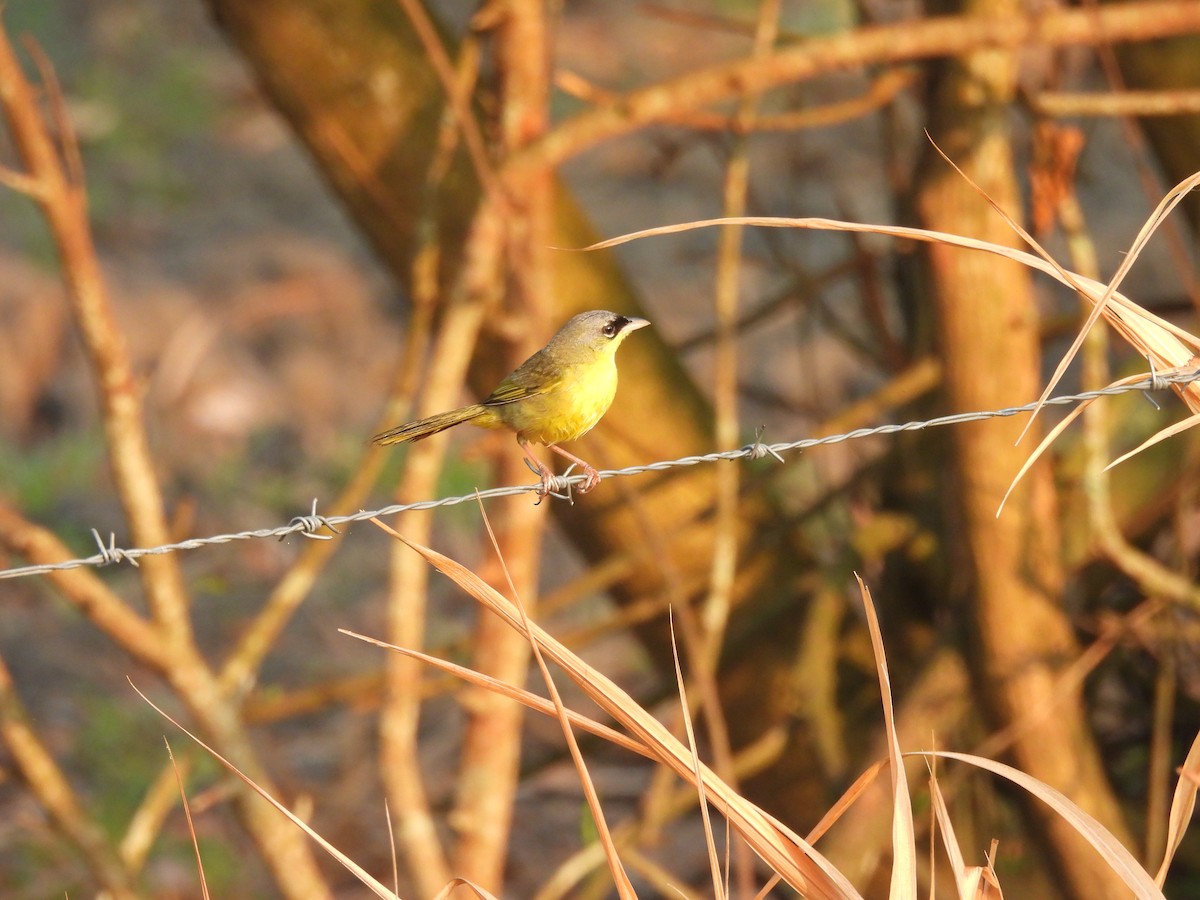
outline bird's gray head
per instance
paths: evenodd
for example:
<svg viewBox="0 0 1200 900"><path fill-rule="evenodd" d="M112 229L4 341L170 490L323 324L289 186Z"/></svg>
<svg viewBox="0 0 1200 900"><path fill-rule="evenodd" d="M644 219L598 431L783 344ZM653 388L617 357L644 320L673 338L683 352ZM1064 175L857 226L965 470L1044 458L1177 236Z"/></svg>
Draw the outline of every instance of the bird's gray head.
<svg viewBox="0 0 1200 900"><path fill-rule="evenodd" d="M586 352L597 354L612 354L628 334L650 324L648 320L634 316L628 316L604 310L595 310L575 315L558 331L547 346L547 350L553 349L556 353L573 356Z"/></svg>

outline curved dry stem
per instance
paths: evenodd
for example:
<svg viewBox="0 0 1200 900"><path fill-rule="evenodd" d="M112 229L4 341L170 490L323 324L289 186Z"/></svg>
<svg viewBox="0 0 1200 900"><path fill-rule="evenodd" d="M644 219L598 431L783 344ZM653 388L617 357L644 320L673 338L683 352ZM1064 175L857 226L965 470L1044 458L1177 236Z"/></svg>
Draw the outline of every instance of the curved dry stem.
<svg viewBox="0 0 1200 900"><path fill-rule="evenodd" d="M379 524L388 532L413 550L512 627L538 643L543 655L564 670L593 700L633 736L655 752L661 762L668 764L677 775L690 782L695 778L692 755L685 746L611 680L584 662L532 621L526 626L512 604L462 565ZM813 898L857 898L860 894L817 851L792 830L739 795L706 766L699 768L709 799L754 850L792 885Z"/></svg>
<svg viewBox="0 0 1200 900"><path fill-rule="evenodd" d="M38 201L57 246L69 290L68 295L97 385L113 480L134 542L146 547L169 542L171 535L143 421L142 393L115 318L90 231L82 174L69 129L60 129L62 148L53 141L38 105L35 91L25 76L4 30L0 27L0 106L29 177L39 184ZM216 679L194 644L187 594L178 560L170 555L149 557L138 567L154 623L153 638L159 649L156 666L221 748L266 782L236 711L216 687ZM328 894L310 852L300 837L243 796L238 798L242 820L282 890L290 896L314 898ZM129 651L149 656L143 644L149 637L133 616L115 612L120 604L107 603L103 611L110 629L118 624L136 642ZM51 110L63 109L53 78L43 60L45 87L51 92Z"/></svg>
<svg viewBox="0 0 1200 900"><path fill-rule="evenodd" d="M302 552L273 589L262 609L242 635L220 672L220 685L226 693L238 691L255 682L262 663L300 604L306 599L319 576L341 544L334 541L305 541ZM422 349L428 344L432 318L431 304L417 301L408 330L403 353L378 428L372 430L372 434L409 413L421 372L423 356ZM376 444L368 444L357 468L327 513L331 515L347 514L361 507L361 502L372 490L387 459L388 449Z"/></svg>
<svg viewBox="0 0 1200 900"><path fill-rule="evenodd" d="M782 217L739 217L709 219L639 230L578 249L588 251L613 247L633 240L728 224L741 224L775 228L792 228L877 234L929 243L940 243L1001 256L1051 276L1079 293L1081 297L1101 308L1110 325L1142 355L1151 358L1160 373L1190 367L1200 347L1200 337L1150 312L1107 284L1064 269L1057 264L1030 253L987 241L941 231L901 226L872 225L817 217L792 218ZM1181 197L1200 182L1200 172L1173 188L1139 234L1130 252L1140 251L1156 224L1178 203ZM1200 389L1193 384L1172 387L1189 405L1200 404Z"/></svg>
<svg viewBox="0 0 1200 900"><path fill-rule="evenodd" d="M1200 90L1181 89L1177 90L1138 90L1094 92L1069 92L1047 91L1035 95L1031 101L1034 109L1041 115L1059 117L1093 116L1097 117L1152 116L1168 116L1200 113Z"/></svg>
<svg viewBox="0 0 1200 900"><path fill-rule="evenodd" d="M171 760L160 771L145 793L137 809L130 818L118 847L118 851L122 860L133 872L140 872L160 835L166 819L180 802L180 781L186 781L194 767L190 755L177 761L172 754Z"/></svg>
<svg viewBox="0 0 1200 900"><path fill-rule="evenodd" d="M756 115L752 121L744 121L737 115L688 110L663 120L662 124L737 135L796 131L830 127L864 117L888 105L904 90L914 85L920 77L914 67L899 67L885 71L872 80L861 95L845 100L817 105L783 113ZM577 74L569 71L556 74L556 86L565 92L598 107L619 102L620 94L596 86Z"/></svg>
<svg viewBox="0 0 1200 900"><path fill-rule="evenodd" d="M453 857L454 872L499 892L509 849L511 827L519 779L523 710L516 704L472 691L456 782L459 787L451 816L459 836ZM548 249L552 217L551 182L548 170L529 169L506 181L506 207L502 212L502 231L496 238L503 248L495 283L510 280L516 289L496 298L506 308L515 308L513 328L501 327L503 342L502 370L515 369L542 341L538 328L529 326L550 319L556 302ZM496 117L502 150L509 153L540 137L548 127L552 22L542 2L524 0L507 4L502 14L489 18L497 9L485 8L474 21L477 29L492 27L498 79L499 108ZM548 507L535 506L522 496L504 498L496 513L503 524L494 555L484 564L489 583L509 586L532 609L536 608L539 562ZM523 683L529 668L530 648L526 641L489 615L477 620L470 650L476 669L511 683ZM518 482L525 474L522 455L504 450L495 467L501 483Z"/></svg>
<svg viewBox="0 0 1200 900"><path fill-rule="evenodd" d="M409 658L389 658L385 675L385 701L381 716L380 765L391 806L397 813L401 845L409 859L421 893L431 896L450 879L450 868L440 840L421 774L417 741L421 699L421 666ZM496 207L486 203L475 218L466 253L468 262L446 308L429 357L431 361L418 414L424 415L453 406L461 390L485 313L495 306L504 230ZM392 644L414 648L422 647L427 610L427 570L406 554L393 551L391 595L388 606L388 638ZM433 494L446 448L445 438L435 437L411 446L398 494L401 498ZM401 519L406 529L423 535L432 527L428 515L409 513Z"/></svg>
<svg viewBox="0 0 1200 900"><path fill-rule="evenodd" d="M59 251L74 316L81 333L97 384L114 482L135 543L148 547L170 540L163 502L143 424L141 393L135 379L123 337L117 325L93 243L87 216L87 202L83 185L69 178L59 151L41 115L33 87L25 77L4 29L0 29L0 104L29 178L38 185L36 196ZM161 637L178 644L190 644L191 634L186 595L177 561L166 556L146 563L140 570L155 619L165 631ZM66 150L68 160L75 151ZM46 85L54 93L54 83Z"/></svg>
<svg viewBox="0 0 1200 900"><path fill-rule="evenodd" d="M434 24L424 5L416 0L396 0L408 16L447 97L477 176L494 203L504 202L504 193L494 171L479 124L471 107L469 91L464 89Z"/></svg>
<svg viewBox="0 0 1200 900"><path fill-rule="evenodd" d="M804 80L835 70L951 56L988 48L1052 47L1096 44L1102 39L1121 42L1200 32L1200 4L1179 3L1174 0L1146 2L1110 3L1095 8L1041 9L1035 15L994 17L960 16L933 18L893 25L864 28L824 38L810 38L774 52L767 57L743 59L691 73L670 81L627 93L604 107L584 112L564 122L542 140L509 161L505 169L554 167L600 142L625 135L652 124L669 121L681 113Z"/></svg>
<svg viewBox="0 0 1200 900"><path fill-rule="evenodd" d="M134 691L157 713L181 731L197 745L206 751L249 789L261 797L295 827L294 832L305 834L350 872L366 887L377 896L394 900L397 896L348 856L340 851L283 804L264 786L186 728L153 702L130 680Z"/></svg>
<svg viewBox="0 0 1200 900"><path fill-rule="evenodd" d="M913 756L936 757L964 762L1007 779L1050 807L1061 820L1067 823L1097 851L1116 874L1139 900L1165 900L1161 891L1128 850L1102 825L1063 794L1050 786L1015 768L984 757L949 751L918 751L904 755Z"/></svg>

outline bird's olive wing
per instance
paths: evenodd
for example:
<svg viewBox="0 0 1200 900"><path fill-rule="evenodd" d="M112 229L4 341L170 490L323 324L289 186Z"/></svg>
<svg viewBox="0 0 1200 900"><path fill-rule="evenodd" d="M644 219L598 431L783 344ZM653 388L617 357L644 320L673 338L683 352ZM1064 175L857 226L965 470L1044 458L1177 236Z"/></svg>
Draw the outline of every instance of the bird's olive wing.
<svg viewBox="0 0 1200 900"><path fill-rule="evenodd" d="M562 380L561 366L556 365L546 357L545 351L540 351L502 381L498 387L483 401L485 406L497 406L509 404L531 397L548 393L556 389Z"/></svg>
<svg viewBox="0 0 1200 900"><path fill-rule="evenodd" d="M505 382L496 388L484 401L484 405L491 406L504 405L547 392L547 388Z"/></svg>

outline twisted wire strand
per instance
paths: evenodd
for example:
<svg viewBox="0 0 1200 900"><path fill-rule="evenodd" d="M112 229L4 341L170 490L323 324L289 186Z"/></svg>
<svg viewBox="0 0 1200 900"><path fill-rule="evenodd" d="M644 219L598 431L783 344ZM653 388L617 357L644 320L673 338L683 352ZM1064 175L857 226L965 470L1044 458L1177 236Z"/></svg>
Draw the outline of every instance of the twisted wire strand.
<svg viewBox="0 0 1200 900"><path fill-rule="evenodd" d="M108 545L104 543L96 529L91 530L99 548L95 555L56 563L28 565L0 571L0 579L16 578L90 566L100 567L126 561L136 566L139 558L246 540L272 538L282 540L295 534L314 539L330 540L334 535L318 533L323 529L339 534L338 526L409 511L426 510L457 505L469 501L491 499L538 492L540 483L492 488L465 495L395 505L338 516L325 516L317 514L317 500L313 501L311 513L295 517L286 525L190 539L149 548L120 548L115 545L115 534L110 533ZM724 460L761 459L768 455L783 463L785 453L870 437L1012 416L1037 409L1039 404L1034 402L1004 409L953 414L926 420L861 428L825 437L769 444L761 441L761 432L754 442L738 449L660 461L613 470L600 470L600 479L629 476ZM1200 368L1153 373L1138 381L1075 394L1049 398L1042 405L1069 405L1132 392L1151 392L1200 380ZM550 487L552 495L570 501L570 486L584 481L584 476L567 474L553 478Z"/></svg>

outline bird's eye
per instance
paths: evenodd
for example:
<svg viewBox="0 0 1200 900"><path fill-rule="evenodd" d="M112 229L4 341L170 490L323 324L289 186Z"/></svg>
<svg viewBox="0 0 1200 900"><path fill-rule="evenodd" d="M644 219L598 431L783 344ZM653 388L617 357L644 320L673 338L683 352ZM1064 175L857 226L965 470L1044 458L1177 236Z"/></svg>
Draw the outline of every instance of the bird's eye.
<svg viewBox="0 0 1200 900"><path fill-rule="evenodd" d="M615 322L609 322L603 326L602 331L603 335L610 338L616 335L618 329Z"/></svg>

